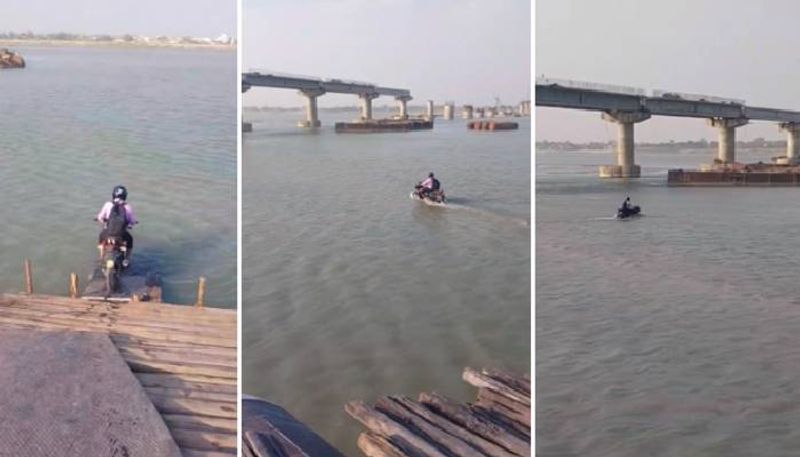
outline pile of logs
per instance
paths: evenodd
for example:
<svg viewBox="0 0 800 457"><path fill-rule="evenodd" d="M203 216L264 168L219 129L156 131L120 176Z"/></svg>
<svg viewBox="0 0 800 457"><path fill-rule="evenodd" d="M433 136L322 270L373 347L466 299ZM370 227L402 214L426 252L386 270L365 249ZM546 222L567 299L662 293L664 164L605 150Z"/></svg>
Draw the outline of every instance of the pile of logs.
<svg viewBox="0 0 800 457"><path fill-rule="evenodd" d="M5 48L0 48L0 69L13 68L25 68L25 62L21 55Z"/></svg>
<svg viewBox="0 0 800 457"><path fill-rule="evenodd" d="M508 122L486 121L472 121L467 124L468 129L473 130L486 130L490 131L501 130L511 130L518 129L519 125L517 122Z"/></svg>
<svg viewBox="0 0 800 457"><path fill-rule="evenodd" d="M466 457L471 456L518 457L531 455L531 402L530 379L497 370L475 370L466 367L462 378L471 385L478 387L478 400L471 404L460 404L435 393L421 393L417 401L401 396L388 396L379 399L372 408L361 401L349 402L344 409L368 429L358 437L358 446L367 457Z"/></svg>

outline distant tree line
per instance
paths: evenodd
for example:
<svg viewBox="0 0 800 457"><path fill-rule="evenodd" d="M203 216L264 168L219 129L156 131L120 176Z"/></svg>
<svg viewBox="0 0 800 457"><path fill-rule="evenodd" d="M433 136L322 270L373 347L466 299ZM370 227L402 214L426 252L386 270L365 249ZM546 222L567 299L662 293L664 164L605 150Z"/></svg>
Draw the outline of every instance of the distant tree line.
<svg viewBox="0 0 800 457"><path fill-rule="evenodd" d="M567 141L545 141L536 141L536 148L543 149L565 151L592 150L600 150L612 148L616 145L616 141L598 142L590 142L578 143ZM705 139L701 139L697 141L677 141L671 140L667 142L637 142L636 146L640 148L681 149L696 149L715 148L719 145L717 141L709 141ZM782 140L778 140L770 141L763 138L757 138L749 141L737 141L736 146L742 148L781 148L786 146L786 141Z"/></svg>

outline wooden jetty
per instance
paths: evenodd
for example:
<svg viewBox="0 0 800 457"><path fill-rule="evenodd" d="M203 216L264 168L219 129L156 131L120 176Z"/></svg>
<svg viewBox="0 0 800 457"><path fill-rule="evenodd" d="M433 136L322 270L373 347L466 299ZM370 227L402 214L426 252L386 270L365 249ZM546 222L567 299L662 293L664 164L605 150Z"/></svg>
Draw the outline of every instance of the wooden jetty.
<svg viewBox="0 0 800 457"><path fill-rule="evenodd" d="M0 297L0 329L24 329L32 331L56 331L89 332L107 335L161 417L184 457L223 457L236 455L237 412L237 311L202 306L202 297L198 297L199 307L148 302L116 303L34 294L28 266L26 270L27 294L5 294Z"/></svg>
<svg viewBox="0 0 800 457"><path fill-rule="evenodd" d="M349 402L344 409L368 429L358 437L358 446L367 457L457 457L480 456L503 457L526 457L531 455L531 399L530 382L528 378L497 370L475 370L466 367L462 379L478 388L477 400L471 404L461 404L435 393L421 393L416 401L404 396L388 396L380 398L372 407L361 401Z"/></svg>

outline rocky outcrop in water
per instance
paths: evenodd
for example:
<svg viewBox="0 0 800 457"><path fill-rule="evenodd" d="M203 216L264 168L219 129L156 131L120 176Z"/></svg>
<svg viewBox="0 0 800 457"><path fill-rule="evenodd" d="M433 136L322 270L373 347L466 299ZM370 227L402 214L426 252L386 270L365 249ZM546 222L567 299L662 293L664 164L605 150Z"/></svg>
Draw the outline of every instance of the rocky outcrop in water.
<svg viewBox="0 0 800 457"><path fill-rule="evenodd" d="M25 62L23 58L20 54L16 53L5 48L0 48L0 69L15 68L25 68Z"/></svg>

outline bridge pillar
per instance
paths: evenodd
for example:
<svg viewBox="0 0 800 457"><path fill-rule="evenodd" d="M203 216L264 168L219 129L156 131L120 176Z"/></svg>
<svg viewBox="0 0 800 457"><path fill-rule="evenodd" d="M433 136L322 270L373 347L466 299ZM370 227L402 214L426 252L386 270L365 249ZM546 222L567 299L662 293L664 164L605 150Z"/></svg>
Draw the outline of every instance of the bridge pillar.
<svg viewBox="0 0 800 457"><path fill-rule="evenodd" d="M451 102L447 102L443 107L443 118L447 120L453 120L454 116L454 104Z"/></svg>
<svg viewBox="0 0 800 457"><path fill-rule="evenodd" d="M433 119L434 117L434 104L433 100L428 100L426 105L427 107L426 117L429 119Z"/></svg>
<svg viewBox="0 0 800 457"><path fill-rule="evenodd" d="M604 120L618 124L617 157L617 166L601 166L599 170L600 177L611 178L619 178L640 177L640 167L635 164L634 155L634 124L640 122L644 121L650 118L650 114L645 112L605 112L601 115Z"/></svg>
<svg viewBox="0 0 800 457"><path fill-rule="evenodd" d="M780 123L780 130L787 132L787 149L785 158L778 158L778 163L784 163L791 165L796 165L800 156L800 123L787 122L787 123Z"/></svg>
<svg viewBox="0 0 800 457"><path fill-rule="evenodd" d="M316 128L321 126L318 116L318 109L317 98L326 92L323 90L300 90L301 94L306 97L307 104L306 117L306 121L299 121L298 126L306 128Z"/></svg>
<svg viewBox="0 0 800 457"><path fill-rule="evenodd" d="M380 94L372 93L365 93L359 94L362 104L362 109L361 120L363 121L372 120L372 100L378 97Z"/></svg>
<svg viewBox="0 0 800 457"><path fill-rule="evenodd" d="M473 106L471 105L463 105L462 110L462 118L465 119L473 119Z"/></svg>
<svg viewBox="0 0 800 457"><path fill-rule="evenodd" d="M404 120L408 118L407 107L407 102L413 98L409 94L404 96L399 96L395 98L398 102L399 112L399 117Z"/></svg>
<svg viewBox="0 0 800 457"><path fill-rule="evenodd" d="M708 120L708 125L718 129L718 155L717 160L724 164L732 164L735 160L735 128L748 124L748 120L743 118L712 118Z"/></svg>

